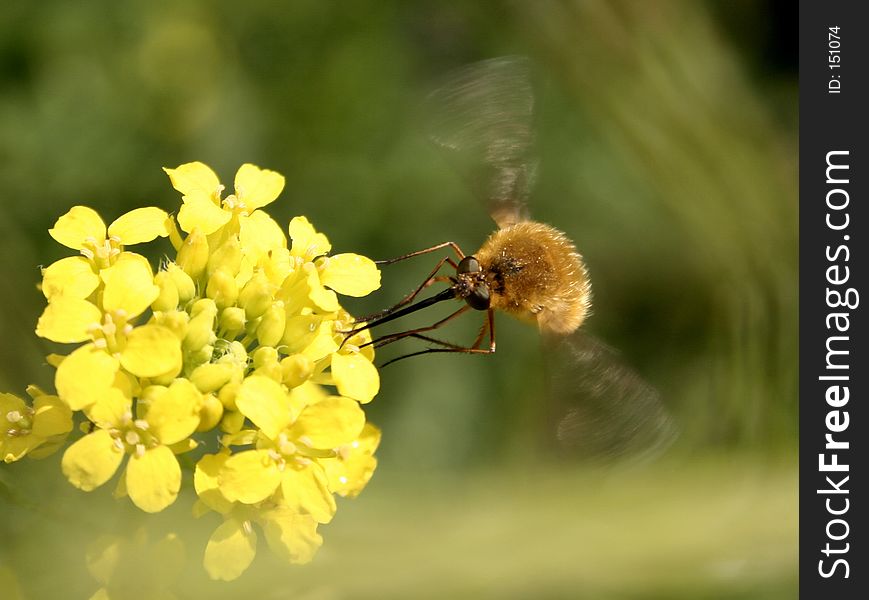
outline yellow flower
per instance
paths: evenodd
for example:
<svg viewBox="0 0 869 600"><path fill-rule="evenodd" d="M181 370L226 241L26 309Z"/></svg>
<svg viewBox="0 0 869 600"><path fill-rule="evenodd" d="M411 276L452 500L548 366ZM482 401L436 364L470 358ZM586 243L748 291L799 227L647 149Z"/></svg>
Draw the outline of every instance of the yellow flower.
<svg viewBox="0 0 869 600"><path fill-rule="evenodd" d="M337 456L332 459L323 459L322 463L327 475L330 489L343 497L355 497L360 493L372 476L377 464L377 460L373 455L380 441L381 434L379 429L367 422L358 438L347 444L337 448Z"/></svg>
<svg viewBox="0 0 869 600"><path fill-rule="evenodd" d="M61 343L91 342L66 357L58 368L55 381L59 395L71 408L78 410L93 402L94 397L111 384L119 367L138 377L170 379L179 373L182 367L181 342L171 328L154 323L135 327L132 321L146 310L160 296L161 288L155 284L150 266L143 257L130 253L123 253L114 264L99 273L103 286L100 307L87 300L65 295L53 296L37 323L36 335Z"/></svg>
<svg viewBox="0 0 869 600"><path fill-rule="evenodd" d="M235 177L235 193L225 198L221 197L225 188L220 182L216 174L202 162L190 162L173 169L164 168L176 190L182 193L183 205L178 215L178 221L182 229L188 233L197 228L208 236L236 218L242 240L255 240L257 231L263 227L270 231L275 229L269 224L265 224L272 219L263 213L256 214L256 210L273 202L283 189L285 181L283 176L273 171L261 169L251 164L244 164L238 170Z"/></svg>
<svg viewBox="0 0 869 600"><path fill-rule="evenodd" d="M160 294L160 287L154 283L154 277L149 264L145 258L132 253L123 253L113 265L101 271L99 278L103 285L102 293L99 305L78 297L62 294L53 296L39 320L36 332L38 336L62 343L75 343L90 339L99 328L102 320L113 329L123 331L126 322L137 317L150 307ZM108 345L112 344L114 331L97 333L100 337L104 337Z"/></svg>
<svg viewBox="0 0 869 600"><path fill-rule="evenodd" d="M300 514L286 507L275 506L268 508L245 507L234 510L214 532L208 542L202 563L212 579L229 581L238 578L248 567L256 555L257 535L252 525L257 524L262 528L269 548L277 555L292 564L303 564L311 561L318 548L322 545L322 538L316 531L318 523L309 515Z"/></svg>
<svg viewBox="0 0 869 600"><path fill-rule="evenodd" d="M375 263L366 257L357 254L347 253L327 256L332 247L325 235L318 233L305 217L296 217L290 221L289 232L292 242L290 254L308 263L314 262L318 275L316 282L342 295L357 297L365 296L380 287L380 273Z"/></svg>
<svg viewBox="0 0 869 600"><path fill-rule="evenodd" d="M283 302L287 312L285 331L281 342L288 354L302 354L313 361L323 363L315 372L331 366L331 377L320 379L322 383L336 386L341 395L355 399L362 403L370 402L379 391L379 375L372 363L373 353L369 346L361 354L358 347L371 339L367 330L342 345L343 337L341 332L352 319L346 312L341 311L336 294L363 296L380 287L380 273L373 261L355 254L343 254L328 256L331 246L325 235L318 233L305 217L296 217L290 222L289 231L293 243L290 252L300 264L295 273L287 278L274 297Z"/></svg>
<svg viewBox="0 0 869 600"><path fill-rule="evenodd" d="M180 489L181 471L171 446L180 444L194 432L199 424L200 394L189 381L179 379L167 388L153 386L142 393L148 393L147 402L140 399L138 403L138 415L134 416L129 391L116 387L107 388L99 398L85 409L87 415L97 428L68 448L62 459L62 469L71 484L85 491L90 491L106 483L118 469L125 455L130 455L122 486L135 505L146 512L158 512L173 503Z"/></svg>
<svg viewBox="0 0 869 600"><path fill-rule="evenodd" d="M301 514L288 508L265 502L255 505L248 505L227 500L220 491L219 475L230 456L228 450L215 455L206 455L197 463L194 479L194 484L202 506L197 512L197 516L209 508L223 515L224 521L213 533L206 548L203 563L211 578L223 580L233 580L246 570L256 554L257 535L251 524L257 524L263 529L269 547L279 556L291 563L299 564L309 562L322 543L322 537L316 532L318 522L309 515Z"/></svg>
<svg viewBox="0 0 869 600"><path fill-rule="evenodd" d="M335 502L318 459L335 455L334 448L352 442L359 434L364 424L364 414L354 400L333 396L300 407L305 398L288 395L281 385L267 377L252 375L242 384L235 401L239 411L259 428L256 448L235 454L227 459L219 475L220 493L230 501L252 505L270 498L280 488L280 505L311 516L320 523L329 522L335 511Z"/></svg>
<svg viewBox="0 0 869 600"><path fill-rule="evenodd" d="M331 355L331 373L332 379L340 394L354 399L362 403L370 402L379 391L380 382L379 373L372 363L370 357L345 345L341 350Z"/></svg>
<svg viewBox="0 0 869 600"><path fill-rule="evenodd" d="M32 386L28 391L35 397L32 406L13 394L0 393L0 457L7 463L17 461L27 453L32 457L41 458L56 450L72 427L72 415L70 409L55 396L46 395L36 388Z"/></svg>
<svg viewBox="0 0 869 600"><path fill-rule="evenodd" d="M100 284L100 271L109 267L125 254L124 246L137 244L168 236L172 228L169 216L165 211L154 207L141 208L129 212L117 219L107 228L97 212L85 206L75 206L57 221L49 233L57 241L63 245L80 252L81 256L71 257L59 260L43 270L42 291L48 300L57 295L69 295L76 298L87 298Z"/></svg>
<svg viewBox="0 0 869 600"><path fill-rule="evenodd" d="M379 391L380 383L379 373L373 364L374 354L370 345L366 346L371 340L370 332L366 330L358 333L345 341L344 336L341 332L350 327L354 319L344 311L340 311L328 318L311 313L300 315L288 320L285 336L283 342L289 353L298 353L315 362L314 373L321 373L314 379L317 383L335 386L340 395L351 398L364 404L370 402ZM327 373L322 373L327 368L331 370Z"/></svg>
<svg viewBox="0 0 869 600"><path fill-rule="evenodd" d="M352 498L361 491L375 470L380 431L367 423L360 404L371 401L380 387L368 330L345 340L343 332L354 319L341 308L338 295L363 296L380 287L380 273L373 261L353 253L330 255L332 244L303 217L294 218L285 231L262 208L274 201L285 186L283 175L245 163L236 173L234 193L227 196L214 171L196 161L165 170L184 199L176 220L155 208L138 209L120 217L108 227L94 210L79 205L60 218L50 232L53 238L82 255L64 258L44 269L41 288L48 302L36 326L37 335L55 342L81 345L65 355L49 355L58 396L50 396L31 386L32 406L12 395L0 394L0 455L7 461L46 455L64 444L76 410L84 415L83 435L65 450L60 467L71 484L87 492L103 485L125 465L113 495L127 497L144 512L159 512L177 500L181 484L181 467L176 455L194 449L200 441L220 442L221 449L198 460L194 472L195 515L214 510L224 518L205 548L204 565L211 578L229 580L238 577L255 557L258 531L274 552L292 563L308 562L322 543L317 525L331 521L336 509L335 494ZM118 558L128 547L147 552L146 543L106 540L88 556L90 570L103 585L94 598L138 592L161 596L168 591L118 576ZM168 236L177 253L156 269L142 256L124 247Z"/></svg>

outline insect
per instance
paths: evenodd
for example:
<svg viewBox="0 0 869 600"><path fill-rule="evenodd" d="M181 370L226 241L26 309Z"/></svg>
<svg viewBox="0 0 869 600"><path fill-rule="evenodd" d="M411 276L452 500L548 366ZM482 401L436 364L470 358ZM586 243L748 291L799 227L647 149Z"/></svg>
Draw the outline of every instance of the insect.
<svg viewBox="0 0 869 600"><path fill-rule="evenodd" d="M554 227L529 219L527 201L536 170L533 120L534 98L527 59L519 57L502 57L469 65L451 74L428 98L432 120L431 140L451 159L486 206L498 227L474 254L468 255L454 242L446 242L377 263L383 266L439 251L453 253L442 257L421 284L394 306L379 313L359 319L347 338L449 299L462 301L462 306L444 318L428 326L375 337L368 344L380 347L407 338L422 340L431 347L406 354L384 364L428 353L490 354L496 352L495 315L496 310L536 324L543 335L550 369L551 429L559 445L570 453L604 456L649 454L652 450L669 444L675 429L655 390L616 358L615 352L580 329L591 308L591 286L585 262L568 236ZM472 345L464 346L434 337L432 332L468 311L485 312L483 323ZM440 282L448 286L433 296L414 302L425 289ZM455 271L451 275L440 274L447 264Z"/></svg>

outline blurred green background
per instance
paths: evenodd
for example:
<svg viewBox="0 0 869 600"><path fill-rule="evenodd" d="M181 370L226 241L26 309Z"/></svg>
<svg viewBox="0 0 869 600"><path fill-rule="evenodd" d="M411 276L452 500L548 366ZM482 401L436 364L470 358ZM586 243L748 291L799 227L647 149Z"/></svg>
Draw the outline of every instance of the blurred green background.
<svg viewBox="0 0 869 600"><path fill-rule="evenodd" d="M188 530L185 574L171 588L178 597L344 598L355 597L790 598L797 592L797 108L796 51L785 3L669 1L458 2L178 1L81 2L5 0L0 16L0 251L5 291L0 318L0 390L21 393L29 382L51 387L53 370L43 363L49 347L32 333L42 306L38 268L66 255L46 231L73 204L89 204L110 220L132 208L149 204L176 211L180 200L160 168L201 159L229 182L239 164L249 161L285 174L288 186L269 212L281 223L303 214L328 235L335 249L384 259L449 239L472 252L495 226L461 179L427 140L421 101L439 75L468 62L506 54L527 54L534 64L540 168L532 215L569 233L588 261L596 302L586 329L621 351L623 359L659 390L681 433L672 450L651 464L603 468L553 462L538 447L537 415L545 408L544 358L536 329L503 317L498 320L498 353L492 357L435 356L401 362L382 371L382 392L366 412L384 430L376 476L358 500L342 501L335 522L321 528L326 543L312 566L287 568L262 550L252 570L231 585L208 582L200 566L202 548L216 521L190 523L188 496L152 522ZM56 457L0 467L0 590L16 584L25 598L86 597L98 587L83 567L82 546L104 530L141 521L134 509L114 504L107 489L85 495L65 484ZM384 270L384 287L369 298L344 303L353 313L369 313L396 302L428 272L430 259ZM472 339L478 325L470 316L450 337Z"/></svg>

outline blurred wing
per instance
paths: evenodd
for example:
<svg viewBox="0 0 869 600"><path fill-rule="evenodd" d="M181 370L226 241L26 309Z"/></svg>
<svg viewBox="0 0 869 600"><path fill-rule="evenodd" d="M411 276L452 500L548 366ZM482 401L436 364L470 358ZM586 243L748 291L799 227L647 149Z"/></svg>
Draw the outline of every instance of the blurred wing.
<svg viewBox="0 0 869 600"><path fill-rule="evenodd" d="M676 426L660 399L659 393L636 373L620 361L615 351L581 330L567 337L546 339L547 365L550 369L549 377L551 400L554 409L550 415L550 425L560 451L568 456L586 459L609 461L626 459L635 460L648 460L666 449L678 435Z"/></svg>
<svg viewBox="0 0 869 600"><path fill-rule="evenodd" d="M501 228L516 222L527 220L526 201L534 176L536 165L532 152L534 133L532 122L534 101L528 59L521 57L501 57L472 64L451 73L439 88L430 94L428 112L432 118L430 136L434 143L445 150L450 159L466 177L478 198L485 202L494 220Z"/></svg>

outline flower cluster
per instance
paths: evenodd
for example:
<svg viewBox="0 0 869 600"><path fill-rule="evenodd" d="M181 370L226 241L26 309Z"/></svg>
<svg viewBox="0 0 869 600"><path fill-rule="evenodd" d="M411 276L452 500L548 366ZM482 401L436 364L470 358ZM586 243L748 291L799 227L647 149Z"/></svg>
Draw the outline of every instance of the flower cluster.
<svg viewBox="0 0 869 600"><path fill-rule="evenodd" d="M340 307L337 294L361 297L380 287L380 273L372 261L357 254L330 254L330 242L303 217L292 218L287 233L262 209L276 199L285 185L283 176L247 163L237 171L231 195L208 166L196 162L165 170L183 201L176 218L156 207L135 209L107 225L93 209L76 205L48 231L56 241L78 253L44 268L41 289L48 303L36 327L36 335L55 342L79 345L66 355L50 355L49 362L56 367L54 397L31 386L32 406L10 394L0 394L0 451L7 462L47 454L63 445L77 417L83 434L62 454L62 471L72 485L87 492L104 485L123 467L114 492L147 513L159 512L176 501L183 480L177 454L193 451L200 454L193 477L196 516L212 511L224 518L205 548L204 568L215 579L236 579L254 558L258 525L271 549L291 562L308 562L322 541L316 527L331 520L336 510L335 496L358 495L373 473L380 430L367 423L360 405L371 401L380 389L368 332L343 339L353 318ZM165 259L155 272L148 260L128 247L167 237L177 253L174 260Z"/></svg>

